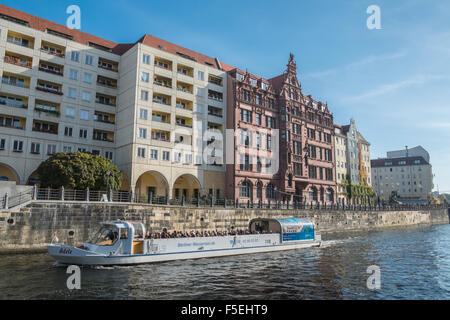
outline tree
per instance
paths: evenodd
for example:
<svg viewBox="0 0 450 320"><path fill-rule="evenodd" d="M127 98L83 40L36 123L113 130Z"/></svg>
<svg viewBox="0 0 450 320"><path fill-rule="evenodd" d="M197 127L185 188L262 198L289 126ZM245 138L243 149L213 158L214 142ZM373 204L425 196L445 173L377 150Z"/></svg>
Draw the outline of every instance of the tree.
<svg viewBox="0 0 450 320"><path fill-rule="evenodd" d="M116 190L120 189L122 177L118 167L105 157L80 152L74 153L59 153L52 156L42 163L37 170L41 183L41 187L59 188L63 186L68 189L83 190L88 188L92 190L104 190L111 189Z"/></svg>

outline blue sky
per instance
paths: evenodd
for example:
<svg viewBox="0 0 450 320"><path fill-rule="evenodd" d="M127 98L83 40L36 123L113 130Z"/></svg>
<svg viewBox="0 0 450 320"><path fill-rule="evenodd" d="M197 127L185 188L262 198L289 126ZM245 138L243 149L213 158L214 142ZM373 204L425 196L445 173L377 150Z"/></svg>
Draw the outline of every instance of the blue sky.
<svg viewBox="0 0 450 320"><path fill-rule="evenodd" d="M219 59L232 65L267 78L275 76L284 71L290 52L295 54L300 79L304 92L328 103L337 123L344 124L353 116L360 131L372 145L372 158L383 157L386 151L421 145L430 152L435 178L435 187L450 193L450 59L450 0L397 0L393 1L369 0L269 0L214 0L168 1L153 0L117 1L14 0L1 3L65 25L67 5L76 4L81 7L83 31L117 42L136 42L145 32ZM381 7L381 30L370 30L366 27L367 7L375 4Z"/></svg>

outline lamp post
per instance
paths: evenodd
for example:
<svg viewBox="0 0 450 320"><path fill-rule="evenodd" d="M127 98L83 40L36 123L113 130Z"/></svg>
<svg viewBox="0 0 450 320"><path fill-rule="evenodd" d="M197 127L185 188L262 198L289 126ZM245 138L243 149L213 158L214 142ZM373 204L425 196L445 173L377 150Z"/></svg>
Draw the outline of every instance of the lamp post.
<svg viewBox="0 0 450 320"><path fill-rule="evenodd" d="M106 172L107 181L106 179L107 192L109 199L110 197L109 201L112 201L110 194L109 180L111 173L108 169Z"/></svg>

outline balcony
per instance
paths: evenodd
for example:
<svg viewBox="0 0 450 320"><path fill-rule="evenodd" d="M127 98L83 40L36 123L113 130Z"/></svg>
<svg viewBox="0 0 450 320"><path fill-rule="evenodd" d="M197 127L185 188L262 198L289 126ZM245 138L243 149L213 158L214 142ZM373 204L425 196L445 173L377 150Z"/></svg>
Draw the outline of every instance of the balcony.
<svg viewBox="0 0 450 320"><path fill-rule="evenodd" d="M172 62L168 60L162 58L156 57L155 58L154 65L159 68L171 71L172 69Z"/></svg>
<svg viewBox="0 0 450 320"><path fill-rule="evenodd" d="M116 105L116 97L99 94L97 92L96 97L96 103L106 105L115 107Z"/></svg>
<svg viewBox="0 0 450 320"><path fill-rule="evenodd" d="M2 78L2 84L19 87L22 88L29 88L30 86L30 78L5 72L4 71Z"/></svg>
<svg viewBox="0 0 450 320"><path fill-rule="evenodd" d="M5 55L4 62L22 67L31 69L32 67L32 58L30 57L23 56L6 52Z"/></svg>
<svg viewBox="0 0 450 320"><path fill-rule="evenodd" d="M154 77L154 84L160 86L168 88L172 88L172 80L168 78L163 77L156 75Z"/></svg>
<svg viewBox="0 0 450 320"><path fill-rule="evenodd" d="M170 132L158 130L152 130L152 140L160 141L165 142L170 142Z"/></svg>
<svg viewBox="0 0 450 320"><path fill-rule="evenodd" d="M98 63L98 67L106 70L114 72L118 72L118 65L120 65L116 62L102 58L99 58Z"/></svg>
<svg viewBox="0 0 450 320"><path fill-rule="evenodd" d="M58 124L56 123L46 122L33 120L33 131L36 132L40 132L45 133L58 135Z"/></svg>
<svg viewBox="0 0 450 320"><path fill-rule="evenodd" d="M59 95L63 95L62 88L62 86L60 85L48 82L43 82L45 81L38 80L37 86L36 89L37 90L53 94Z"/></svg>
<svg viewBox="0 0 450 320"><path fill-rule="evenodd" d="M223 116L223 110L221 108L211 107L213 106L208 106L208 115L217 117L222 118Z"/></svg>
<svg viewBox="0 0 450 320"><path fill-rule="evenodd" d="M35 105L35 111L40 113L41 112L54 115L58 117L60 116L60 107L59 105L44 101L36 100Z"/></svg>
<svg viewBox="0 0 450 320"><path fill-rule="evenodd" d="M51 42L42 41L41 44L41 49L40 47L41 52L47 53L47 54L56 56L61 58L65 58L65 47L50 43Z"/></svg>
<svg viewBox="0 0 450 320"><path fill-rule="evenodd" d="M25 118L21 118L4 115L0 115L0 127L4 127L9 128L24 130L25 128L26 120Z"/></svg>
<svg viewBox="0 0 450 320"><path fill-rule="evenodd" d="M178 74L190 77L194 77L193 76L194 69L190 67L179 64L178 63L177 72Z"/></svg>
<svg viewBox="0 0 450 320"><path fill-rule="evenodd" d="M0 96L0 105L4 105L6 106L24 109L27 109L28 107L27 103L28 99L24 97L20 97L18 96L1 93Z"/></svg>
<svg viewBox="0 0 450 320"><path fill-rule="evenodd" d="M188 128L192 128L192 119L190 118L183 117L177 116L176 119L176 125Z"/></svg>
<svg viewBox="0 0 450 320"><path fill-rule="evenodd" d="M113 114L109 114L97 112L95 112L94 117L94 121L99 122L110 124L115 124L115 117Z"/></svg>
<svg viewBox="0 0 450 320"><path fill-rule="evenodd" d="M109 88L116 89L117 89L117 80L113 79L112 79L105 77L99 75L97 79L97 85L98 85Z"/></svg>
<svg viewBox="0 0 450 320"><path fill-rule="evenodd" d="M168 96L160 94L156 94L156 92L153 96L153 102L156 103L169 106L171 105L171 98Z"/></svg>
<svg viewBox="0 0 450 320"><path fill-rule="evenodd" d="M152 112L152 121L154 121L162 123L170 124L171 115L169 113L165 113L157 112L153 111L155 112Z"/></svg>
<svg viewBox="0 0 450 320"><path fill-rule="evenodd" d="M215 101L222 102L223 102L223 95L222 93L211 90L208 90L208 98Z"/></svg>
<svg viewBox="0 0 450 320"><path fill-rule="evenodd" d="M177 83L177 90L186 93L193 94L193 86L179 81Z"/></svg>
<svg viewBox="0 0 450 320"><path fill-rule="evenodd" d="M176 102L176 106L177 108L192 111L193 109L193 103L190 101L179 99L177 99Z"/></svg>
<svg viewBox="0 0 450 320"><path fill-rule="evenodd" d="M93 135L93 140L100 141L109 142L113 143L114 141L114 134L113 132L103 131L95 129L94 128Z"/></svg>
<svg viewBox="0 0 450 320"><path fill-rule="evenodd" d="M39 66L39 70L43 72L54 74L59 76L63 76L64 74L64 67L61 65L59 65L43 61L40 61Z"/></svg>
<svg viewBox="0 0 450 320"><path fill-rule="evenodd" d="M7 37L7 42L16 45L31 49L35 48L34 47L34 38L27 36L26 35L10 31L9 30Z"/></svg>
<svg viewBox="0 0 450 320"><path fill-rule="evenodd" d="M220 86L222 87L223 85L223 79L221 77L213 75L209 75L208 80L208 82L215 85Z"/></svg>

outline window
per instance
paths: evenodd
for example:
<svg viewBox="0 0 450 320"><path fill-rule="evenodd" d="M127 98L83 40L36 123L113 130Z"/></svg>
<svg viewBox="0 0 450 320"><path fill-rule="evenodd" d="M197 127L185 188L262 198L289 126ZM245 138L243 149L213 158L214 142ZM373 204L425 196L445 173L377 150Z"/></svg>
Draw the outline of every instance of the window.
<svg viewBox="0 0 450 320"><path fill-rule="evenodd" d="M173 156L174 156L173 162L176 163L182 162L181 161L181 153L179 152L174 152Z"/></svg>
<svg viewBox="0 0 450 320"><path fill-rule="evenodd" d="M251 194L251 186L249 182L245 181L240 185L239 191L240 189L240 197L245 198L250 198Z"/></svg>
<svg viewBox="0 0 450 320"><path fill-rule="evenodd" d="M5 150L6 140L4 139L0 139L0 150Z"/></svg>
<svg viewBox="0 0 450 320"><path fill-rule="evenodd" d="M79 52L75 51L72 51L71 54L71 60L75 62L79 62Z"/></svg>
<svg viewBox="0 0 450 320"><path fill-rule="evenodd" d="M271 150L272 148L272 139L271 135L267 135L267 150Z"/></svg>
<svg viewBox="0 0 450 320"><path fill-rule="evenodd" d="M204 72L200 71L198 71L198 79L204 81Z"/></svg>
<svg viewBox="0 0 450 320"><path fill-rule="evenodd" d="M91 153L94 155L100 155L100 151L99 150L95 150L93 149Z"/></svg>
<svg viewBox="0 0 450 320"><path fill-rule="evenodd" d="M144 109L140 109L140 119L147 120L148 118L148 110Z"/></svg>
<svg viewBox="0 0 450 320"><path fill-rule="evenodd" d="M56 145L52 144L48 144L50 145L47 145L47 155L52 155L56 154Z"/></svg>
<svg viewBox="0 0 450 320"><path fill-rule="evenodd" d="M106 151L105 153L105 157L110 160L113 160L113 152L109 151Z"/></svg>
<svg viewBox="0 0 450 320"><path fill-rule="evenodd" d="M73 128L69 127L65 127L64 134L65 136L72 137L73 132Z"/></svg>
<svg viewBox="0 0 450 320"><path fill-rule="evenodd" d="M142 90L141 91L141 100L146 101L148 101L149 93L148 91Z"/></svg>
<svg viewBox="0 0 450 320"><path fill-rule="evenodd" d="M184 164L191 164L192 162L192 154L185 154L185 159Z"/></svg>
<svg viewBox="0 0 450 320"><path fill-rule="evenodd" d="M196 112L199 113L203 113L204 111L203 112L204 108L203 105L197 104L196 108Z"/></svg>
<svg viewBox="0 0 450 320"><path fill-rule="evenodd" d="M70 146L63 146L63 152L67 153L71 153L72 151L72 147Z"/></svg>
<svg viewBox="0 0 450 320"><path fill-rule="evenodd" d="M261 95L257 94L256 97L256 103L257 105L261 105Z"/></svg>
<svg viewBox="0 0 450 320"><path fill-rule="evenodd" d="M73 69L70 69L69 76L70 79L74 80L78 80L78 71Z"/></svg>
<svg viewBox="0 0 450 320"><path fill-rule="evenodd" d="M69 98L71 98L76 99L77 97L77 90L74 88L69 88L68 94Z"/></svg>
<svg viewBox="0 0 450 320"><path fill-rule="evenodd" d="M85 64L88 65L93 65L93 56L87 55L86 54L85 60Z"/></svg>
<svg viewBox="0 0 450 320"><path fill-rule="evenodd" d="M36 143L32 142L31 145L31 153L34 154L40 154L40 143Z"/></svg>
<svg viewBox="0 0 450 320"><path fill-rule="evenodd" d="M262 122L262 115L258 113L256 113L256 124L260 126L261 126Z"/></svg>
<svg viewBox="0 0 450 320"><path fill-rule="evenodd" d="M84 82L88 83L92 83L92 74L88 73L84 73Z"/></svg>
<svg viewBox="0 0 450 320"><path fill-rule="evenodd" d="M197 96L202 97L204 96L204 90L206 89L202 88L197 88Z"/></svg>
<svg viewBox="0 0 450 320"><path fill-rule="evenodd" d="M71 107L66 107L66 117L74 118L75 116L75 109Z"/></svg>
<svg viewBox="0 0 450 320"><path fill-rule="evenodd" d="M143 55L143 63L149 65L150 63L150 55L144 54Z"/></svg>
<svg viewBox="0 0 450 320"><path fill-rule="evenodd" d="M252 121L252 112L245 109L241 109L240 111L240 115L241 121L248 122L246 123L251 123Z"/></svg>
<svg viewBox="0 0 450 320"><path fill-rule="evenodd" d="M91 99L91 93L84 91L82 93L82 100L86 101L90 101Z"/></svg>
<svg viewBox="0 0 450 320"><path fill-rule="evenodd" d="M141 158L145 158L145 148L137 148L137 156Z"/></svg>
<svg viewBox="0 0 450 320"><path fill-rule="evenodd" d="M13 151L16 152L23 152L23 141L18 140L14 140L13 145Z"/></svg>
<svg viewBox="0 0 450 320"><path fill-rule="evenodd" d="M147 131L145 128L139 128L139 138L146 139L146 135Z"/></svg>
<svg viewBox="0 0 450 320"><path fill-rule="evenodd" d="M267 116L266 117L266 126L267 128L271 128L274 129L275 127L275 119L271 117Z"/></svg>
<svg viewBox="0 0 450 320"><path fill-rule="evenodd" d="M89 120L89 111L85 110L80 110L80 119L83 120Z"/></svg>
<svg viewBox="0 0 450 320"><path fill-rule="evenodd" d="M242 90L242 100L248 102L250 101L250 92L247 90Z"/></svg>
<svg viewBox="0 0 450 320"><path fill-rule="evenodd" d="M170 161L170 152L168 151L163 151L163 160L166 161Z"/></svg>
<svg viewBox="0 0 450 320"><path fill-rule="evenodd" d="M309 167L309 178L313 179L317 179L317 167L313 166L309 166L308 169Z"/></svg>
<svg viewBox="0 0 450 320"><path fill-rule="evenodd" d="M87 139L87 129L80 129L79 133L79 137L82 139Z"/></svg>
<svg viewBox="0 0 450 320"><path fill-rule="evenodd" d="M158 160L158 150L152 149L150 153L150 159L154 160Z"/></svg>
<svg viewBox="0 0 450 320"><path fill-rule="evenodd" d="M143 72L142 72L141 76L141 80L144 82L147 82L148 84L149 80L149 73Z"/></svg>

